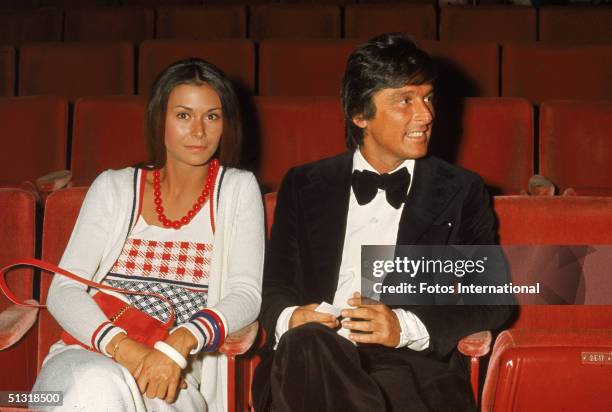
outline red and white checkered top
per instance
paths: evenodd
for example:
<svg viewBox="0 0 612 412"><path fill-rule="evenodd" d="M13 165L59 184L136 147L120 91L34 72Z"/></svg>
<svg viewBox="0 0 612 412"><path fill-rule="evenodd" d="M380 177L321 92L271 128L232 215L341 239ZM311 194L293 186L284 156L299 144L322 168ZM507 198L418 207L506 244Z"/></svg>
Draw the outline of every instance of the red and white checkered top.
<svg viewBox="0 0 612 412"><path fill-rule="evenodd" d="M197 284L208 284L210 262L212 253L212 244L183 241L164 241L148 240L130 237L128 238L120 255L110 272L126 275L153 278Z"/></svg>

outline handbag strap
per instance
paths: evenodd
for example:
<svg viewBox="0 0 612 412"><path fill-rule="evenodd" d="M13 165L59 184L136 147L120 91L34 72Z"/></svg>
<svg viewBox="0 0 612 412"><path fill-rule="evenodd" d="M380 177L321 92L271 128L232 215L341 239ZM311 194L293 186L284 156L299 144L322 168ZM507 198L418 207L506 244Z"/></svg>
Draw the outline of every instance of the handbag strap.
<svg viewBox="0 0 612 412"><path fill-rule="evenodd" d="M10 290L6 281L6 273L14 268L18 266L29 266L41 269L48 272L65 276L75 281L100 290L106 290L125 294L151 296L159 299L168 305L170 315L167 321L164 325L167 327L173 326L175 317L174 309L169 299L162 295L157 293L132 291L125 289L113 287L85 279L58 266L38 259L29 258L17 259L12 261L4 267L0 269L0 289L10 301L20 306L44 308L47 305L33 304L22 301Z"/></svg>

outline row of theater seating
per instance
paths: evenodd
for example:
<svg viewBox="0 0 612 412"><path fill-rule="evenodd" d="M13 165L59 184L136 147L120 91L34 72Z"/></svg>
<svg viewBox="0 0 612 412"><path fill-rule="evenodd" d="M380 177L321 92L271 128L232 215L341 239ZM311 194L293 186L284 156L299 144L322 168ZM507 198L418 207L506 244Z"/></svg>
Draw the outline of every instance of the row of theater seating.
<svg viewBox="0 0 612 412"><path fill-rule="evenodd" d="M529 176L538 172L550 178L562 190L573 188L580 195L612 195L612 140L609 135L612 125L612 102L553 101L542 104L539 114L539 125L535 126L533 106L524 99L500 98L470 98L438 110L430 150L443 158L480 173L495 194L517 194L526 189ZM106 169L124 167L146 159L143 125L145 98L136 96L87 98L76 101L73 118L68 122L69 104L64 100L53 96L0 98L0 122L3 126L3 149L0 155L3 183L16 185L25 180L31 181L52 171L70 168L75 185L89 184L97 174ZM245 163L255 171L266 190L276 190L283 176L290 167L340 153L345 150L343 117L338 98L298 98L256 97L247 120L245 143Z"/></svg>
<svg viewBox="0 0 612 412"><path fill-rule="evenodd" d="M522 306L510 329L502 334L494 346L484 386L482 405L484 411L543 410L605 410L611 401L608 389L612 381L604 359L600 364L585 358L585 354L601 356L612 351L612 310L606 305L580 306L541 305L537 306ZM594 197L555 197L498 196L494 200L494 207L499 223L500 244L505 245L591 245L608 245L612 243L612 198ZM36 213L35 202L30 193L16 189L0 189L0 206L7 224L0 227L0 267L12 259L34 256L37 237L41 245L41 259L57 264L66 245L87 188L72 188L53 193L47 200L40 233L35 231ZM0 374L0 390L29 390L51 344L59 338L60 328L46 310L41 310L37 323L20 342L0 353L0 362L7 373ZM33 297L33 285L39 285L42 303L50 285L50 276L42 275L39 284L31 270L23 269L11 272L8 279L12 289L23 299ZM251 360L244 369L247 381L242 383L230 410L249 410L249 382L256 360ZM592 249L579 266L584 269L581 287L587 296L590 289L611 287L588 283L588 266L595 255ZM266 195L267 226L269 231L275 204L275 194ZM564 370L573 377L569 381L564 373L550 374L543 385L541 375L543 370ZM551 256L532 255L528 259L536 265ZM9 306L5 298L0 295L0 312ZM602 395L592 396L592 390L596 390ZM540 280L535 272L531 281ZM610 259L600 254L597 258Z"/></svg>
<svg viewBox="0 0 612 412"><path fill-rule="evenodd" d="M61 10L48 9L26 12L9 12L0 14L0 43L15 44L37 41L122 41L138 42L154 38L201 39L233 37L260 40L274 38L364 38L383 32L396 31L405 32L419 39L461 40L498 42L539 40L547 42L576 43L612 43L612 7L545 7L538 9L529 7L507 6L443 6L438 13L433 4L358 4L345 6L313 4L293 5L267 5L246 6L207 6L144 8L133 7L121 8L81 8Z"/></svg>
<svg viewBox="0 0 612 412"><path fill-rule="evenodd" d="M50 94L67 97L72 100L84 96L130 94L146 95L153 80L166 66L179 59L190 57L201 57L214 63L227 73L244 93L265 96L338 96L343 72L348 57L358 44L359 40L269 40L256 43L244 38L206 41L148 40L140 44L136 59L134 47L131 43L32 43L21 46L18 53L10 46L0 48L0 95L29 95ZM491 97L498 96L527 98L535 103L553 99L612 99L612 45L555 46L532 43L508 43L501 48L497 43L467 42L423 41L419 45L437 60L440 71L437 95Z"/></svg>

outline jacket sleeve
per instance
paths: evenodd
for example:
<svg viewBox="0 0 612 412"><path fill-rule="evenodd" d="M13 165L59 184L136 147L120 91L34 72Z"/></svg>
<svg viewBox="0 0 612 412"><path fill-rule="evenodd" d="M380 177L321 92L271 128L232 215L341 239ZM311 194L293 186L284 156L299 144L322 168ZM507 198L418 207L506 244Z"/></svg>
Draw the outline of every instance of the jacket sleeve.
<svg viewBox="0 0 612 412"><path fill-rule="evenodd" d="M295 283L300 269L300 258L297 232L298 228L298 215L297 196L295 188L295 170L291 169L286 175L277 194L277 202L274 215L274 220L271 231L269 247L267 249L264 270L262 308L260 318L268 337L268 343L273 345L274 339L274 332L277 320L282 311L287 307L299 305L300 299Z"/></svg>
<svg viewBox="0 0 612 412"><path fill-rule="evenodd" d="M515 308L509 305L479 305L475 306L463 305L455 306L417 306L409 309L425 324L430 336L430 344L429 351L436 357L441 358L447 356L456 346L460 339L470 334L485 330L497 330L504 326L511 316ZM460 245L491 245L496 243L495 219L490 202L490 198L480 177L472 180L464 199L461 211L461 221L456 238L452 243ZM507 270L504 266L498 270Z"/></svg>

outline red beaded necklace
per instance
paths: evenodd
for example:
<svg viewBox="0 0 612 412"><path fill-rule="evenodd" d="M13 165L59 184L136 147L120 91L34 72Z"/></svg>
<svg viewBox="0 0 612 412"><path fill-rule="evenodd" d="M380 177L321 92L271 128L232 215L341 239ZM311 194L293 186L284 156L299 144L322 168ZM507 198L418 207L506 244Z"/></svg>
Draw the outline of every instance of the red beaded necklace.
<svg viewBox="0 0 612 412"><path fill-rule="evenodd" d="M156 206L156 210L158 218L165 228L171 228L178 229L187 224L194 218L205 202L207 198L214 190L217 173L219 169L219 163L217 159L212 159L209 164L208 174L206 183L201 193L193 207L189 210L185 216L178 220L172 220L167 218L164 213L161 195L161 188L160 173L159 168L153 171L154 203Z"/></svg>

